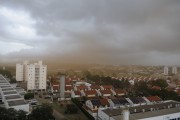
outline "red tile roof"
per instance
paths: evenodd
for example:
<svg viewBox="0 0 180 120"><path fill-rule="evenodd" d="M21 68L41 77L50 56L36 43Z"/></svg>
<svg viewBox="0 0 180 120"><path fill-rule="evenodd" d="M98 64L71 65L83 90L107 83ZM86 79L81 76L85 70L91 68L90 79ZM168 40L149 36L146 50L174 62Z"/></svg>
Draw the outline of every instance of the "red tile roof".
<svg viewBox="0 0 180 120"><path fill-rule="evenodd" d="M86 96L89 95L96 95L97 93L97 91L95 90L87 90L89 91L84 91L84 92Z"/></svg>
<svg viewBox="0 0 180 120"><path fill-rule="evenodd" d="M86 86L80 85L82 86L76 86L77 90L81 90L88 89L88 87Z"/></svg>
<svg viewBox="0 0 180 120"><path fill-rule="evenodd" d="M98 85L91 85L90 88L93 89L100 89L100 86Z"/></svg>
<svg viewBox="0 0 180 120"><path fill-rule="evenodd" d="M100 99L101 105L108 105L109 107L109 103L107 99Z"/></svg>
<svg viewBox="0 0 180 120"><path fill-rule="evenodd" d="M81 95L81 92L79 91L74 91L75 95Z"/></svg>
<svg viewBox="0 0 180 120"><path fill-rule="evenodd" d="M101 94L112 94L112 91L110 90L101 90L101 92L100 90Z"/></svg>
<svg viewBox="0 0 180 120"><path fill-rule="evenodd" d="M177 90L176 92L179 96L180 94L180 90Z"/></svg>
<svg viewBox="0 0 180 120"><path fill-rule="evenodd" d="M117 89L115 90L114 90L116 94L125 94L126 92L126 91L121 89Z"/></svg>
<svg viewBox="0 0 180 120"><path fill-rule="evenodd" d="M157 86L153 86L152 89L157 90L161 90L161 87Z"/></svg>
<svg viewBox="0 0 180 120"><path fill-rule="evenodd" d="M73 87L71 86L65 86L65 91L69 90L73 90Z"/></svg>
<svg viewBox="0 0 180 120"><path fill-rule="evenodd" d="M57 85L56 86L61 84L58 82L51 82L52 87L53 86Z"/></svg>
<svg viewBox="0 0 180 120"><path fill-rule="evenodd" d="M157 96L148 96L150 97L145 97L151 102L155 102L162 101L162 99Z"/></svg>
<svg viewBox="0 0 180 120"><path fill-rule="evenodd" d="M105 89L112 89L114 87L111 85L103 85L102 87Z"/></svg>
<svg viewBox="0 0 180 120"><path fill-rule="evenodd" d="M59 86L53 86L53 90L59 90Z"/></svg>

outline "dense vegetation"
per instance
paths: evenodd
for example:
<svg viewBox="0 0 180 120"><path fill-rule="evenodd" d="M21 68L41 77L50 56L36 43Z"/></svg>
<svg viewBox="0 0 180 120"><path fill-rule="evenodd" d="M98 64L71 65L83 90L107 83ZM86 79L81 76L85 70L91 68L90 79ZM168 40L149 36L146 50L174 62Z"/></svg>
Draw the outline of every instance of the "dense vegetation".
<svg viewBox="0 0 180 120"><path fill-rule="evenodd" d="M26 112L21 110L17 111L15 109L11 108L7 109L2 107L0 107L0 119L3 120L27 120L27 116L26 115L27 113Z"/></svg>
<svg viewBox="0 0 180 120"><path fill-rule="evenodd" d="M34 93L27 93L24 95L24 99L27 99L25 100L30 99L34 98Z"/></svg>
<svg viewBox="0 0 180 120"><path fill-rule="evenodd" d="M0 69L0 75L1 73L4 77L5 76L9 78L12 78L12 75L10 71L6 70L4 70Z"/></svg>
<svg viewBox="0 0 180 120"><path fill-rule="evenodd" d="M38 106L35 108L33 110L29 116L29 118L28 116L29 120L54 120L53 114L53 110L52 107L46 104L42 104L44 105Z"/></svg>
<svg viewBox="0 0 180 120"><path fill-rule="evenodd" d="M4 70L0 69L0 74L1 74L6 77L10 79L10 81L8 82L12 83L16 83L16 79L14 79L12 73L10 71L6 70Z"/></svg>
<svg viewBox="0 0 180 120"><path fill-rule="evenodd" d="M53 114L53 110L50 106L45 104L46 105L39 106L33 109L31 113L28 115L26 114L28 113L22 110L18 110L18 111L12 108L7 109L3 107L0 107L0 120L54 120Z"/></svg>

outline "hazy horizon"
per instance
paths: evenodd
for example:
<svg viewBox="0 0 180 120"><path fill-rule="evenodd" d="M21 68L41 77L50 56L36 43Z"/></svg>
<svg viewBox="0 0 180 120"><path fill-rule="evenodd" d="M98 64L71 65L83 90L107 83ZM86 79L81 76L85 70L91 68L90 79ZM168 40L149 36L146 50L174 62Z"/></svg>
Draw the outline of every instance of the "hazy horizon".
<svg viewBox="0 0 180 120"><path fill-rule="evenodd" d="M17 62L21 62L24 60L42 60L46 63L56 66L58 64L89 64L134 65L180 65L180 0L160 0L156 1L148 0L136 0L138 1L130 0L97 0L99 1L91 0L78 0L74 1L66 0L30 0L32 1L24 0L1 0L0 9L0 46L1 50L0 55L0 64L13 64Z"/></svg>

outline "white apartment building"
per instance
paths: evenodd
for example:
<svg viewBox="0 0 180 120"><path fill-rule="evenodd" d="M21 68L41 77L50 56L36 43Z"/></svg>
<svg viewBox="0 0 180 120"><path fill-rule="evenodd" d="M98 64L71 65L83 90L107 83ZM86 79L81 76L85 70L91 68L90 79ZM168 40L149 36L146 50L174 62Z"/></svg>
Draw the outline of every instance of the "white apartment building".
<svg viewBox="0 0 180 120"><path fill-rule="evenodd" d="M169 73L169 69L166 65L164 68L164 75L168 75Z"/></svg>
<svg viewBox="0 0 180 120"><path fill-rule="evenodd" d="M42 62L43 61L38 61L38 63L29 63L26 61L22 64L16 64L16 80L18 81L22 81L27 82L27 90L46 90L46 83L47 69L47 65L43 65Z"/></svg>
<svg viewBox="0 0 180 120"><path fill-rule="evenodd" d="M177 74L177 67L175 66L172 67L172 72L173 74Z"/></svg>
<svg viewBox="0 0 180 120"><path fill-rule="evenodd" d="M16 64L16 81L23 81L24 79L23 75L24 77L23 72L24 68L23 70L24 66L23 64Z"/></svg>

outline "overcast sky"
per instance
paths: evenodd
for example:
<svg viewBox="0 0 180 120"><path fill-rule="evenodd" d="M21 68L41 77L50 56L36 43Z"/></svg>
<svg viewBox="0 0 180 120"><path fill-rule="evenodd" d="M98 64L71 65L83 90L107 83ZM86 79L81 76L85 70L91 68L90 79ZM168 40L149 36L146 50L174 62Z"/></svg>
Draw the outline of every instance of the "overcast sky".
<svg viewBox="0 0 180 120"><path fill-rule="evenodd" d="M180 65L180 0L0 0L0 63L21 61L25 59L32 59L34 60L41 59L45 61L57 62L66 63L89 63L112 64L131 64L154 65Z"/></svg>

